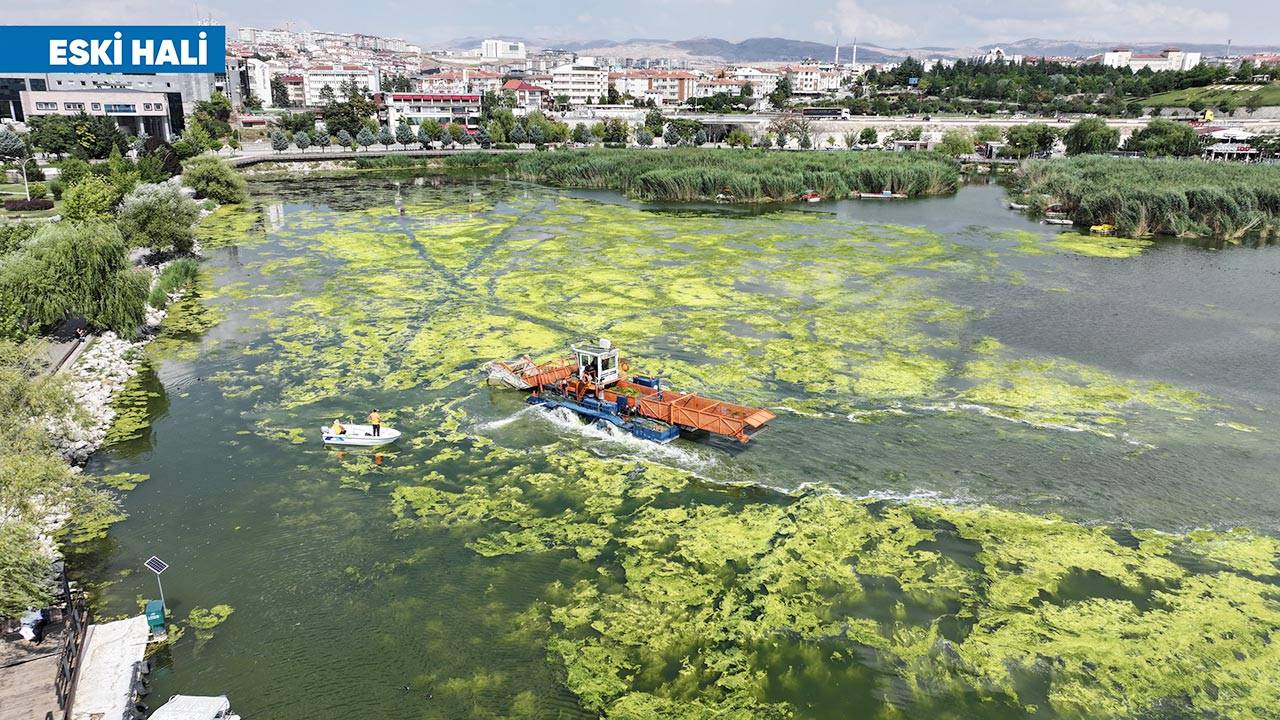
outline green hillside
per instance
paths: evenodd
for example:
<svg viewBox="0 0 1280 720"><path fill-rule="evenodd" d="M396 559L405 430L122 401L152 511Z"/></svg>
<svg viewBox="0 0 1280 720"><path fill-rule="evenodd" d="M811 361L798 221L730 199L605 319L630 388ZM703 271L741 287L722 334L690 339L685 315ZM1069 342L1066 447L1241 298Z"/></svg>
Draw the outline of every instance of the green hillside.
<svg viewBox="0 0 1280 720"><path fill-rule="evenodd" d="M1171 91L1154 95L1143 101L1144 105L1150 107L1185 107L1194 100L1198 100L1207 107L1217 107L1226 102L1232 102L1236 107L1245 108L1250 106L1251 98L1255 101L1257 107L1280 105L1280 83L1273 83L1265 85L1214 85Z"/></svg>

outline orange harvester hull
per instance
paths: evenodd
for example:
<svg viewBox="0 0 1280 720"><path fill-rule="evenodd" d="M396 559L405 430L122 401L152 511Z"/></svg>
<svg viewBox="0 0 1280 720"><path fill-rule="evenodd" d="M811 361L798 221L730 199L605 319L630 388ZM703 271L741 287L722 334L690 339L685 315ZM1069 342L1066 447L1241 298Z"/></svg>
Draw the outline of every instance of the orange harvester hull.
<svg viewBox="0 0 1280 720"><path fill-rule="evenodd" d="M629 380L624 372L628 366L625 360L620 363L623 373L618 381L602 387L575 377L576 365L572 359L560 359L540 364L495 363L494 367L519 378L519 385L503 377L503 383L538 393L545 388L553 388L575 398L594 397L613 404L623 412L676 426L688 430L701 430L746 441L777 416L768 410L710 399L691 393L683 393ZM492 367L490 377L496 377Z"/></svg>

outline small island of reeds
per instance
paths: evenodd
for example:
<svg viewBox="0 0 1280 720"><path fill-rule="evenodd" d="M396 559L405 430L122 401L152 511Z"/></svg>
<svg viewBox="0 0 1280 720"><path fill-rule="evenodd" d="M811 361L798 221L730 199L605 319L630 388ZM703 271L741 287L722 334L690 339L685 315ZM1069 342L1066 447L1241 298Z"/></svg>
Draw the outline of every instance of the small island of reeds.
<svg viewBox="0 0 1280 720"><path fill-rule="evenodd" d="M954 193L960 181L959 167L952 159L932 153L840 152L789 152L754 150L682 149L670 150L615 150L567 150L528 154L515 163L514 173L520 178L562 187L612 189L642 200L691 201L719 200L748 203L795 200L805 193L815 192L826 198L846 198L857 193L892 193L915 197Z"/></svg>
<svg viewBox="0 0 1280 720"><path fill-rule="evenodd" d="M1015 183L1033 212L1059 211L1079 226L1111 224L1117 234L1128 237L1156 235L1233 239L1256 233L1266 238L1280 229L1280 166L1095 156L1081 156L1059 160L1028 161L1016 172Z"/></svg>

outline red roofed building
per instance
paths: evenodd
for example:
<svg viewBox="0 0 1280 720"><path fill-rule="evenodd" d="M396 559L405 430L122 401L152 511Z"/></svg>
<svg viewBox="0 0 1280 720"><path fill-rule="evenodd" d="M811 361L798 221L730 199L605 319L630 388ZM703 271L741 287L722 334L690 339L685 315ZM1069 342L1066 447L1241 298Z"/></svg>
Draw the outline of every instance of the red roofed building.
<svg viewBox="0 0 1280 720"><path fill-rule="evenodd" d="M501 88L504 92L509 91L515 95L517 107L527 110L541 109L550 98L549 90L541 86L517 79L512 79L504 83Z"/></svg>
<svg viewBox="0 0 1280 720"><path fill-rule="evenodd" d="M792 93L814 95L835 92L840 89L840 74L833 70L826 70L815 64L804 64L795 66L784 66L779 71L790 81Z"/></svg>
<svg viewBox="0 0 1280 720"><path fill-rule="evenodd" d="M469 128L479 128L481 113L481 94L424 93L378 93L373 97L383 124L394 129L404 120L414 127L429 122L445 125L452 123L457 123Z"/></svg>
<svg viewBox="0 0 1280 720"><path fill-rule="evenodd" d="M707 97L721 93L726 93L732 95L739 95L743 87L751 84L747 81L742 79L726 78L715 78L711 79L701 79L697 86L697 97Z"/></svg>
<svg viewBox="0 0 1280 720"><path fill-rule="evenodd" d="M678 104L696 95L699 79L698 75L685 71L647 70L643 69L609 73L609 81L619 93L642 99L651 98L656 101Z"/></svg>
<svg viewBox="0 0 1280 720"><path fill-rule="evenodd" d="M421 80L421 88L424 93L461 94L472 93L482 93L488 91L497 91L501 84L501 76L497 73L487 71L464 68L462 69L450 70L423 76Z"/></svg>

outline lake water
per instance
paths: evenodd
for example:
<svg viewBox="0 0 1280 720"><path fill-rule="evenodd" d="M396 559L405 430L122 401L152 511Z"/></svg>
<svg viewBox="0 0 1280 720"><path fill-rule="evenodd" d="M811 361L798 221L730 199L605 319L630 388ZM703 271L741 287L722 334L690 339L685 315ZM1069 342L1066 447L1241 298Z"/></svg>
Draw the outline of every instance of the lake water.
<svg viewBox="0 0 1280 720"><path fill-rule="evenodd" d="M156 584L140 563L154 553L170 563L164 591L178 622L193 608L229 604L234 613L203 639L190 631L157 658L152 695L227 693L245 718L390 717L1082 717L1257 717L1277 709L1280 625L1278 468L1280 246L1123 242L1064 235L1009 211L998 185L969 185L950 198L894 202L853 201L776 209L639 205L609 193L569 192L499 180L367 176L252 184L252 204L206 220L205 317L182 307L133 393L149 410L151 425L93 457L90 471L149 474L122 502L129 515L91 558L105 616L132 611ZM659 373L677 388L774 409L779 418L749 444L690 436L663 447L613 436L525 406L522 393L484 386L481 368L489 359L557 357L574 341L608 336L639 369ZM359 422L375 406L406 438L382 453L323 449L318 430L338 415Z"/></svg>

